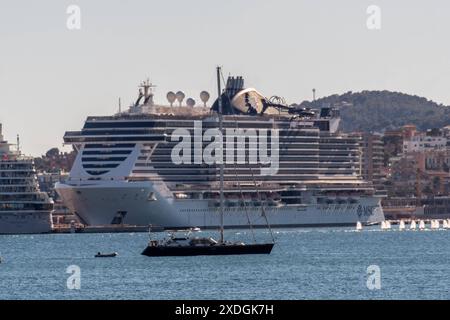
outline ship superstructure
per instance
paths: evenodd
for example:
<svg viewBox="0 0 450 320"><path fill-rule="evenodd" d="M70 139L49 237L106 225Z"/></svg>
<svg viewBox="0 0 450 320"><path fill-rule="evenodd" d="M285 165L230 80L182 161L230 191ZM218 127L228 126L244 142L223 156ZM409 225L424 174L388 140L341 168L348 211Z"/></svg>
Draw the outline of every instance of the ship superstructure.
<svg viewBox="0 0 450 320"><path fill-rule="evenodd" d="M255 226L266 226L260 210L265 212L271 226L304 226L343 225L376 222L384 219L379 197L375 195L373 186L359 177L359 144L356 138L337 133L340 112L330 106L317 110L287 106L280 97L265 98L254 89L244 87L243 79L230 77L222 96L223 114L223 132L218 131L217 101L210 107L193 105L192 101L186 106L172 106L176 99L181 103L185 95L180 92L167 94L171 106L154 105L151 83L143 83L138 99L127 111L110 116L88 117L82 130L66 132L63 142L73 145L78 154L68 180L55 187L69 208L78 214L86 224L112 224L159 225L167 228L214 227L219 226L219 160L224 160L225 227L247 227L249 221ZM208 95L203 92L202 100L207 100ZM218 152L223 144L222 157Z"/></svg>
<svg viewBox="0 0 450 320"><path fill-rule="evenodd" d="M4 140L2 133L2 127L0 123L0 234L25 234L46 233L52 231L52 223L51 212L53 208L53 201L46 193L40 191L35 168L33 158L24 156L18 151L11 150L11 144Z"/></svg>

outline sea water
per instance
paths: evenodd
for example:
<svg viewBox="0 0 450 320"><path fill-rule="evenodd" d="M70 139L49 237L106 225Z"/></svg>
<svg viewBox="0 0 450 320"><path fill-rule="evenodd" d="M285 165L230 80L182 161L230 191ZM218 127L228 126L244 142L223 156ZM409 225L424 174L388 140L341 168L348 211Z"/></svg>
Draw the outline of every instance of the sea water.
<svg viewBox="0 0 450 320"><path fill-rule="evenodd" d="M146 233L13 235L0 235L0 299L450 299L450 230L416 231L382 231L374 227L358 232L350 228L274 229L276 244L271 255L211 256L183 257L147 257L140 254L150 239ZM226 239L251 241L251 232L247 230L226 230ZM255 230L258 242L270 240L270 233L266 230ZM97 252L119 252L116 258L94 258ZM214 235L210 231L202 235Z"/></svg>

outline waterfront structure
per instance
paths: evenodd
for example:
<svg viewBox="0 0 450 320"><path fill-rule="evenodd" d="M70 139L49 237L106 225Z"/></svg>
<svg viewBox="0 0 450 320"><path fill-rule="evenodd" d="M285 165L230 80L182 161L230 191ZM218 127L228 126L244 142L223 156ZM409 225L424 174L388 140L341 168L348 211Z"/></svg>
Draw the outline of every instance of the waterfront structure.
<svg viewBox="0 0 450 320"><path fill-rule="evenodd" d="M53 208L53 201L46 193L40 191L34 166L33 158L24 156L18 150L14 151L10 149L10 144L4 140L2 133L2 127L0 123L0 234L22 234L45 233L50 232L52 228L52 223L51 212Z"/></svg>
<svg viewBox="0 0 450 320"><path fill-rule="evenodd" d="M111 116L88 117L82 130L65 132L64 143L73 145L78 153L68 179L63 183L57 183L56 189L67 206L80 217L82 222L91 225L111 224L156 225L168 228L219 227L219 162L208 163L202 158L213 139L210 131L217 127L218 100L210 107L194 106L191 99L187 106L182 106L185 96L181 91L176 94L169 92L167 98L172 105L176 98L181 106L161 106L154 103L151 83L143 83L138 99L129 109ZM248 227L249 219L254 226L266 226L260 210L264 210L271 226L300 226L353 225L358 221L365 223L378 222L384 219L380 201L371 183L359 178L359 141L351 136L338 134L339 111L328 106L319 110L289 108L280 97L265 98L254 89L244 87L244 79L230 77L222 97L223 111L223 129L238 132L233 138L232 148L225 144L223 153L227 158L224 165L225 227ZM264 157L260 154L251 162L252 142L260 142L263 136L270 145ZM180 141L190 141L178 164L173 158L174 150L180 150Z"/></svg>

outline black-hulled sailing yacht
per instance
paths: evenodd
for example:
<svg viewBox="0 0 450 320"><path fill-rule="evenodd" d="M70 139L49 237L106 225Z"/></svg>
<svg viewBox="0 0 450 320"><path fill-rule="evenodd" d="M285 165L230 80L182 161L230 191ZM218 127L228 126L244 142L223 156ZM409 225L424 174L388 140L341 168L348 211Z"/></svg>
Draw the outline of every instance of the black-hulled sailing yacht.
<svg viewBox="0 0 450 320"><path fill-rule="evenodd" d="M196 237L192 236L194 231L200 231L197 227L185 231L185 235L180 237L176 235L177 231L184 231L182 230L175 230L170 232L169 238L162 241L152 240L141 254L148 256L185 256L208 255L231 255L254 254L270 254L274 245L274 239L271 229L272 242L266 243L250 243L225 241L224 236L224 160L222 159L219 166L220 170L220 239L217 241L210 237ZM219 132L223 132L223 125L222 94L220 76L221 78L221 68L217 66L218 102L218 114ZM265 215L264 208L261 207L263 216L266 220L269 230L270 226ZM223 155L223 142L222 145L222 152L219 154Z"/></svg>

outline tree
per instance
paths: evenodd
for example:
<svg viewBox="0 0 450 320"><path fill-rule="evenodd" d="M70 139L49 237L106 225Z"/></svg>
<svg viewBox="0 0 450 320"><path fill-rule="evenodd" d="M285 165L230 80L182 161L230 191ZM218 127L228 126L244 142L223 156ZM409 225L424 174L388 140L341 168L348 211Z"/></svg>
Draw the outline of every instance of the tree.
<svg viewBox="0 0 450 320"><path fill-rule="evenodd" d="M48 158L55 157L59 155L60 153L59 149L55 147L56 148L52 148L46 152L45 156Z"/></svg>

